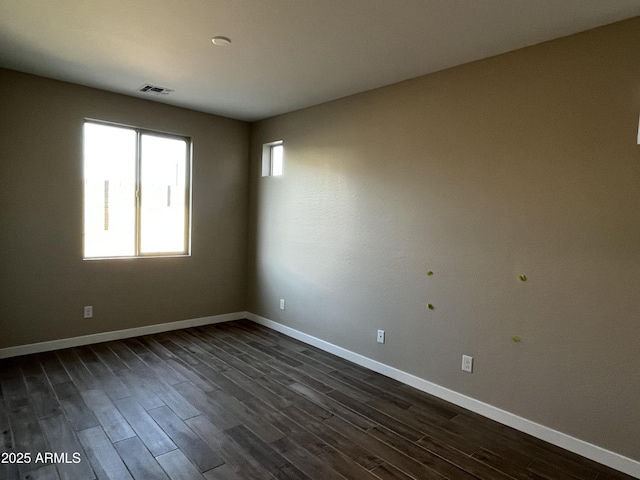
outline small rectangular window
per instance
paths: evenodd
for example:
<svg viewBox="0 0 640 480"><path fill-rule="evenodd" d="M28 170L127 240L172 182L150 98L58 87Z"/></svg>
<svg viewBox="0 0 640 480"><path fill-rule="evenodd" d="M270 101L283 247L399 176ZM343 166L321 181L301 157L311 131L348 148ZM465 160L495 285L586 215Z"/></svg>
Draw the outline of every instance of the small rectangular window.
<svg viewBox="0 0 640 480"><path fill-rule="evenodd" d="M281 176L283 172L284 150L283 141L279 140L280 141L270 142L263 145L262 156L262 176Z"/></svg>
<svg viewBox="0 0 640 480"><path fill-rule="evenodd" d="M271 174L274 176L278 176L282 175L283 169L283 153L284 149L282 143L271 146Z"/></svg>
<svg viewBox="0 0 640 480"><path fill-rule="evenodd" d="M84 125L84 258L91 258L178 255L189 254L190 190L190 163L191 141L187 138L126 127L87 121Z"/></svg>

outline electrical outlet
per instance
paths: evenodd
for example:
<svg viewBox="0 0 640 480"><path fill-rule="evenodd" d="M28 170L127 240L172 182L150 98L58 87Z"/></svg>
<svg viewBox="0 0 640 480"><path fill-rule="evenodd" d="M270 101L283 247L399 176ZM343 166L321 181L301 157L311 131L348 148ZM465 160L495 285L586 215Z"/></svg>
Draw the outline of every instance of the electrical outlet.
<svg viewBox="0 0 640 480"><path fill-rule="evenodd" d="M84 317L85 319L92 318L93 316L93 307L91 306L84 306L83 311Z"/></svg>
<svg viewBox="0 0 640 480"><path fill-rule="evenodd" d="M378 330L377 333L377 342L383 344L385 343L385 331L383 330Z"/></svg>
<svg viewBox="0 0 640 480"><path fill-rule="evenodd" d="M281 310L285 310L285 299L280 299L279 307Z"/></svg>
<svg viewBox="0 0 640 480"><path fill-rule="evenodd" d="M472 373L473 369L473 357L465 355L463 355L462 358L462 370L469 373Z"/></svg>

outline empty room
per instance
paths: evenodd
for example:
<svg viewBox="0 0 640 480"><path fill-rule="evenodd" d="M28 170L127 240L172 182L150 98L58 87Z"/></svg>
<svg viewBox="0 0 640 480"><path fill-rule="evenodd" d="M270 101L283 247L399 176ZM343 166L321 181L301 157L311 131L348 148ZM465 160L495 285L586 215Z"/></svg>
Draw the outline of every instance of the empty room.
<svg viewBox="0 0 640 480"><path fill-rule="evenodd" d="M476 480L616 480L640 478L640 0L399 0L188 0L184 1L2 0L0 10L0 480L425 479Z"/></svg>

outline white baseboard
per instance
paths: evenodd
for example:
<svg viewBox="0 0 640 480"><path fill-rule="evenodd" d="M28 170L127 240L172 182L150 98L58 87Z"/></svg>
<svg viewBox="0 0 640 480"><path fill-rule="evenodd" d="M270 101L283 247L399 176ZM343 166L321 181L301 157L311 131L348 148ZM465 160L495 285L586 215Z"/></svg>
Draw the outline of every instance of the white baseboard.
<svg viewBox="0 0 640 480"><path fill-rule="evenodd" d="M5 358L54 350L134 337L139 336L164 332L174 330L243 319L246 318L246 312L237 312L227 314L211 316L146 326L68 338L31 344L0 349L0 359Z"/></svg>
<svg viewBox="0 0 640 480"><path fill-rule="evenodd" d="M408 373L317 338L281 324L246 311L245 318L345 359L411 386L449 402L550 443L609 467L640 479L640 462L631 459L531 421L506 411L443 387Z"/></svg>

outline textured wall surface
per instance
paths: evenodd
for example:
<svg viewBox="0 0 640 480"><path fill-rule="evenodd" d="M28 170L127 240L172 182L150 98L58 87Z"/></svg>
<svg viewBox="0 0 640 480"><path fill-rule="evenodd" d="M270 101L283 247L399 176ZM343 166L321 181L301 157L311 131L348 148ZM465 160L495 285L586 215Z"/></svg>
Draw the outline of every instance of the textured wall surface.
<svg viewBox="0 0 640 480"><path fill-rule="evenodd" d="M640 461L640 374L640 166L640 148L637 144L640 85L640 18L620 23L259 122L252 128L252 145L248 311L296 329L567 434ZM284 176L260 178L261 144L284 139ZM461 354L475 357L474 374L461 372ZM376 329L386 329L386 344L376 344ZM286 299L287 310L278 309L278 298Z"/></svg>
<svg viewBox="0 0 640 480"><path fill-rule="evenodd" d="M0 250L2 257L0 273L0 348L245 310L245 303L249 124L6 70L0 70ZM82 166L82 132L84 117L190 136L193 142L193 205L192 256L184 258L152 258L84 261L82 241L83 189ZM94 319L83 320L83 305L93 305Z"/></svg>

